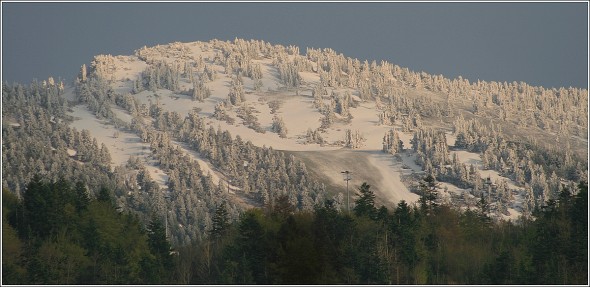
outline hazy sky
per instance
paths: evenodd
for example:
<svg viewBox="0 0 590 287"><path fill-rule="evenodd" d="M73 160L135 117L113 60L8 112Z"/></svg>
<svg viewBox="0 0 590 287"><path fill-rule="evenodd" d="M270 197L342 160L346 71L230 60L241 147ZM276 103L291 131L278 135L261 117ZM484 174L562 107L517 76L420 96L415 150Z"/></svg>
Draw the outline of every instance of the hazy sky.
<svg viewBox="0 0 590 287"><path fill-rule="evenodd" d="M383 59L411 70L443 75L452 78L460 75L470 80L503 81L524 81L530 84L548 87L588 87L588 7L586 3L238 3L2 3L2 77L4 81L30 82L33 78L44 79L51 75L72 81L82 64L90 62L96 54L128 55L140 47L173 42L207 41L212 39L231 40L238 38L263 40L274 44L297 45L304 54L306 47L330 48L349 57L379 61Z"/></svg>

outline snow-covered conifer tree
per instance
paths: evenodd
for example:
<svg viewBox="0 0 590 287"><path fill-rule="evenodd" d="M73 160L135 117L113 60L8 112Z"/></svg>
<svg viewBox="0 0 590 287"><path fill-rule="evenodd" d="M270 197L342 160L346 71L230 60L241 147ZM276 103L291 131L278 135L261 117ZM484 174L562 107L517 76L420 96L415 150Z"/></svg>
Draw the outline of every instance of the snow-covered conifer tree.
<svg viewBox="0 0 590 287"><path fill-rule="evenodd" d="M276 115L273 117L273 121L271 129L273 132L278 133L281 138L286 138L287 130L287 129L284 122L282 118Z"/></svg>

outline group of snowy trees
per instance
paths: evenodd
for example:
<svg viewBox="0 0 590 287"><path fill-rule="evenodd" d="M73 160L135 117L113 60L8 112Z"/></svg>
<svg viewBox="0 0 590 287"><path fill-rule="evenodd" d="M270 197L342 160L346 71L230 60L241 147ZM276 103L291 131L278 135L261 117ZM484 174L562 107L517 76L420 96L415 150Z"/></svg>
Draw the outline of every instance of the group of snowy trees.
<svg viewBox="0 0 590 287"><path fill-rule="evenodd" d="M245 102L240 105L236 112L238 117L242 119L243 121L243 125L259 133L265 133L265 130L263 129L258 121L258 118L254 115L255 110L249 105Z"/></svg>
<svg viewBox="0 0 590 287"><path fill-rule="evenodd" d="M35 174L42 175L48 179L55 180L62 178L68 180L82 180L91 190L98 190L102 187L107 187L113 191L116 196L118 205L131 206L126 203L127 188L124 179L129 176L130 171L123 173L115 167L115 172L111 172L111 157L107 147L103 144L99 145L96 139L92 137L87 130L78 131L68 126L69 116L58 112L48 112L46 105L41 102L33 102L34 98L31 93L34 89L35 83L33 89L19 85L13 86L3 85L3 105L5 109L2 116L17 119L19 126L4 126L3 131L3 186L21 196L24 191L25 185ZM139 200L144 208L128 209L137 211L141 218L146 219L153 210L149 198L142 196ZM17 100L20 90L30 102L26 104ZM13 105L16 101L21 103Z"/></svg>
<svg viewBox="0 0 590 287"><path fill-rule="evenodd" d="M416 128L416 116L451 116L454 109L470 102L478 115L491 118L500 122L511 123L521 126L537 126L549 132L555 132L562 141L567 139L568 135L577 135L583 138L587 137L587 109L588 97L587 90L573 88L547 89L540 87L532 87L524 83L503 83L479 81L472 83L460 77L450 80L439 75L433 76L423 72L417 73L386 62L376 63L361 62L355 59L346 58L330 49L307 49L307 59L316 64L322 85L335 88L353 88L358 90L360 97L364 100L384 98L391 102L393 109L386 108L380 116L380 122L387 125L402 117L398 113L407 115L404 125L406 132ZM418 90L419 97L406 97L408 89ZM435 95L443 95L446 99L442 104L432 101ZM501 114L499 118L494 115Z"/></svg>
<svg viewBox="0 0 590 287"><path fill-rule="evenodd" d="M433 168L441 168L449 163L449 153L445 133L441 131L439 132L432 129L420 129L414 133L413 139L410 141L413 150L416 154L416 163L422 166L426 173L432 175L434 171Z"/></svg>
<svg viewBox="0 0 590 287"><path fill-rule="evenodd" d="M516 193L521 193L523 197L523 212L525 216L529 216L535 208L541 208L550 200L557 198L560 191L565 187L576 193L575 181L584 178L583 172L569 177L569 181L565 182L567 170L585 170L578 162L574 162L571 156L556 160L549 165L545 162L546 156L538 154L544 151L538 147L534 148L514 142L505 141L494 126L488 127L480 124L476 121L466 121L460 116L455 123L455 134L458 138L454 147L482 154L483 168L497 170L500 174L513 180L521 187L513 190L505 179L492 181L482 177L477 167L461 163L456 153L450 156L444 132L436 132L431 129L420 129L415 132L411 141L412 149L416 154L416 163L422 166L426 173L442 181L451 183L461 188L468 189L472 195L478 198L484 198L490 205L493 212L505 213L514 201ZM383 152L394 154L402 151L402 144L396 131L392 129L386 133L383 139ZM560 169L556 167L564 167L569 159L568 168ZM459 196L455 200L465 200L466 198ZM548 167L550 171L546 172L543 166ZM543 159L542 163L537 161Z"/></svg>
<svg viewBox="0 0 590 287"><path fill-rule="evenodd" d="M344 146L348 148L355 149L357 149L363 146L366 140L362 135L359 130L354 130L353 132L350 128L345 130L344 142Z"/></svg>
<svg viewBox="0 0 590 287"><path fill-rule="evenodd" d="M140 85L139 88L144 88L151 91L155 91L158 89L167 89L173 91L179 91L180 87L179 83L180 81L180 68L179 63L176 62L172 64L162 61L160 61L148 66L142 73L141 79L137 80Z"/></svg>
<svg viewBox="0 0 590 287"><path fill-rule="evenodd" d="M59 85L52 84L46 89L40 90L41 85L33 84L29 90L19 85L14 87L4 86L3 108L9 109L5 116L13 115L20 126L14 125L3 129L5 149L3 168L15 171L4 175L4 185L21 193L25 183L35 173L50 174L54 177L61 174L69 178L80 177L93 188L105 183L113 188L117 204L138 214L145 221L151 213L164 214L166 210L174 211L166 215L172 229L171 240L177 243L184 242L205 236L212 225L212 215L216 206L227 200L230 217L236 219L242 207L237 206L225 191L224 187L212 182L211 177L203 173L196 162L188 158L183 150L170 141L174 138L195 148L232 179L233 184L264 205L272 205L281 194L287 196L293 205L301 209L308 209L325 197L325 188L318 183L309 180L303 164L270 149L261 149L241 141L238 136L235 148L231 137L229 133L205 129L203 121L195 113L183 120L177 113L164 111L157 101L149 106L141 105L130 95L114 94L107 83L90 70L77 80L77 98L97 114L124 129L133 129L143 141L150 143L152 155L140 160L132 158L125 166L117 166L111 173L110 158L106 146L100 147L86 130L81 133L68 129L65 113L67 105ZM171 197L166 199L162 190L152 179L146 169L146 159L156 159L160 168L170 176L166 184ZM112 112L109 104L116 104L130 112L133 118L130 124L122 122ZM18 149L15 143L17 138L29 138L35 142ZM240 170L235 162L242 162L242 158L248 158L248 170ZM285 133L284 125L277 120L278 133ZM106 112L101 112L94 103L100 101ZM36 154L32 159L26 160L26 154ZM237 154L227 153L236 149L242 151ZM152 117L152 126L148 125L147 117ZM48 138L53 139L50 146L44 140ZM246 114L252 115L252 111L247 108ZM95 176L99 171L102 176ZM51 128L58 125L59 129Z"/></svg>
<svg viewBox="0 0 590 287"><path fill-rule="evenodd" d="M347 91L343 95L334 91L330 94L328 103L325 102L324 97L327 92L320 82L312 89L312 95L314 99L313 104L323 116L320 120L321 124L319 128L323 130L328 128L337 121L348 123L353 119L350 108L358 107L359 103L353 99L351 93Z"/></svg>
<svg viewBox="0 0 590 287"><path fill-rule="evenodd" d="M403 149L403 142L400 140L398 132L393 129L390 129L385 135L383 139L383 151L390 154L395 154L402 151Z"/></svg>
<svg viewBox="0 0 590 287"><path fill-rule="evenodd" d="M359 105L358 104L355 100L354 102L351 95L348 91L342 96L341 94L337 94L333 93L332 96L331 100L334 103L330 105L335 107L334 108L334 112L339 114L343 117L350 119L348 120L352 119L352 115L350 113L350 108L352 107L356 107Z"/></svg>
<svg viewBox="0 0 590 287"><path fill-rule="evenodd" d="M3 178L3 185L18 194L24 192L25 184L31 179L34 174L46 174L56 181L59 174L67 178L84 178L88 184L95 187L100 185L101 181L112 182L106 174L92 176L96 173L109 170L111 158L107 148L104 144L100 146L86 129L80 132L68 126L69 117L65 113L67 105L57 85L42 85L34 81L30 86L3 84L2 98L3 118L5 122L2 131L3 158L2 162ZM6 124L6 119L17 121L12 125Z"/></svg>
<svg viewBox="0 0 590 287"><path fill-rule="evenodd" d="M273 64L278 67L279 77L282 83L288 88L297 88L301 85L302 79L300 75L297 68L292 61L289 61L286 54L279 54L274 63Z"/></svg>
<svg viewBox="0 0 590 287"><path fill-rule="evenodd" d="M502 116L502 120L511 120L513 116L517 123L532 124L550 131L569 130L575 134L584 135L583 131L587 126L587 103L587 91L575 88L545 89L541 87L532 87L524 83L503 83L479 81L472 83L460 77L450 80L439 75L433 76L423 72L417 73L383 61L379 66L375 61L370 64L366 61L362 63L355 59L346 58L330 49L308 49L307 58L311 61L317 63L318 72L324 83L331 87L340 88L355 88L359 90L362 99L369 99L380 96L391 95L392 87L406 87L424 89L445 95L451 100L470 101L479 109L500 109ZM573 114L570 108L574 108Z"/></svg>
<svg viewBox="0 0 590 287"><path fill-rule="evenodd" d="M193 86L192 91L190 91L193 100L201 101L201 102L205 99L211 96L211 92L209 88L207 87L206 86L204 80L201 78L196 79L198 80L193 80Z"/></svg>
<svg viewBox="0 0 590 287"><path fill-rule="evenodd" d="M503 175L524 186L527 196L538 205L544 204L549 200L557 197L562 185L562 179L568 180L571 191L576 189L570 186L576 181L587 177L587 171L584 167L584 163L572 155L568 147L564 150L548 149L542 147L514 141L507 141L495 127L484 126L473 120L467 121L460 118L454 124L457 137L456 146L464 148L470 151L480 152L484 168L497 170Z"/></svg>
<svg viewBox="0 0 590 287"><path fill-rule="evenodd" d="M236 219L242 207L233 204L222 182L217 186L211 181L211 177L203 173L197 163L186 156L181 148L172 143L172 138L182 142L186 148L194 149L232 180L232 185L238 186L248 197L252 197L264 205L272 205L281 194L287 196L293 205L301 209L308 209L324 198L325 190L323 186L308 179L304 165L292 158L265 148L258 148L249 143L243 143L239 137L234 140L229 133L205 127L204 121L195 111L191 111L187 117L182 119L174 112L166 111L156 104L151 104L149 116L153 118L153 127L148 126L139 114L135 113L133 129L139 134L147 134L141 138L150 143L153 156L159 161L159 166L170 176L167 185L171 195L169 208L175 212L168 215L170 224L183 227L176 228L172 236L173 242L185 242L206 236L206 232L212 227L212 215L216 206L225 201L229 203L226 208L232 219ZM122 107L130 110L138 103L133 103ZM296 190L296 193L288 193L287 190ZM248 162L247 167L238 163Z"/></svg>
<svg viewBox="0 0 590 287"><path fill-rule="evenodd" d="M497 170L500 174L513 180L523 188L518 190L511 190L505 179L493 182L482 178L477 168L472 165L461 164L456 153L450 158L444 132L435 133L431 130L419 130L415 132L412 141L413 149L417 156L415 161L423 166L424 170L437 178L471 190L471 194L479 198L485 196L487 201L500 211L506 211L507 206L514 200L514 193L523 191L524 201L523 212L529 216L534 209L545 205L549 200L556 199L561 189L565 186L574 193L576 190L574 182L583 178L583 174L566 176L566 170L580 167L580 163L569 162L569 168L559 169L556 166L566 167L564 159L555 166L539 163L534 161L540 158L546 158L537 154L543 151L515 142L508 142L501 137L496 129L482 126L473 121L464 122L463 118L459 118L456 123L456 129L457 139L456 148L465 148L472 152L478 152L482 154L483 168ZM384 143L388 140L386 135ZM564 182L563 178L570 180ZM551 169L546 171L544 167Z"/></svg>
<svg viewBox="0 0 590 287"><path fill-rule="evenodd" d="M423 127L422 118L424 116L442 116L441 107L431 102L426 102L420 99L407 98L407 91L403 92L396 90L392 90L392 93L383 102L380 97L376 97L376 109L379 111L378 116L379 124L384 125L401 125L404 132L410 132Z"/></svg>
<svg viewBox="0 0 590 287"><path fill-rule="evenodd" d="M245 95L245 93L242 80L238 77L236 77L232 79L232 80L229 93L228 94L228 100L231 105L237 105L245 101L246 100Z"/></svg>
<svg viewBox="0 0 590 287"><path fill-rule="evenodd" d="M222 41L214 40L204 45L207 50L213 49L217 54L215 62L225 67L229 76L238 73L258 81L261 75L259 65L252 61L265 57L273 59L273 64L279 72L279 78L286 87L297 87L300 82L299 71L318 72L321 85L327 87L357 89L361 100L386 99L393 100L393 110L385 111L380 121L385 124L395 121L390 117L396 117L402 120L398 112L409 117L404 124L407 131L417 128L414 117L451 116L455 108L461 108L466 104L475 107L472 111L480 116L492 118L496 121L524 126L537 126L549 132L554 132L563 140L565 135L577 135L583 138L587 136L587 104L587 90L572 88L548 89L515 82L510 83L488 82L483 81L471 82L461 77L453 79L445 78L441 75L432 75L422 72L415 72L384 61L379 63L347 58L331 49L318 49L308 48L305 55L299 55L299 48L291 46L287 47L258 41L246 41L238 38L233 41ZM156 62L159 57L174 55L181 59L188 57L188 48L179 43L140 49L136 54L150 63ZM408 90L417 91L417 97L407 97ZM446 99L442 102L432 101L441 95Z"/></svg>
<svg viewBox="0 0 590 287"><path fill-rule="evenodd" d="M204 84L216 78L216 73L200 56L198 60L192 61L184 60L183 64L177 60L172 62L161 60L151 60L149 65L142 73L138 79L133 82L132 93L138 93L144 90L156 91L158 89L165 89L189 95L194 101L202 101L211 95L211 90ZM181 86L180 84L182 77L191 83L192 89L181 91Z"/></svg>
<svg viewBox="0 0 590 287"><path fill-rule="evenodd" d="M99 78L105 81L110 82L116 80L115 76L115 72L117 68L115 64L115 58L111 55L96 55L91 63L90 70L87 70L85 65L82 66L81 73L82 79L86 76L84 71L86 70L87 73L91 73L95 75Z"/></svg>
<svg viewBox="0 0 590 287"><path fill-rule="evenodd" d="M325 141L322 137L319 129L312 130L311 128L308 128L307 132L306 130L305 143L308 143L306 144L315 143L320 144L320 145L325 143Z"/></svg>
<svg viewBox="0 0 590 287"><path fill-rule="evenodd" d="M285 138L287 134L288 131L282 118L282 117L275 115L273 118L272 127L271 125L271 130L276 133L282 138Z"/></svg>
<svg viewBox="0 0 590 287"><path fill-rule="evenodd" d="M284 86L288 88L297 88L302 84L302 79L298 72L302 71L301 65L305 65L308 63L302 63L298 48L293 46L289 47L285 47L278 45L273 46L269 43L261 41L245 41L241 39L237 39L232 42L226 42L215 40L210 42L211 48L217 51L213 63L223 66L226 75L239 75L250 78L254 81L253 85L255 90L259 90L263 85L261 80L263 76L261 64L254 61L264 57L273 59L273 65L277 69L279 79ZM296 60L290 60L294 55Z"/></svg>
<svg viewBox="0 0 590 287"><path fill-rule="evenodd" d="M80 78L78 78L75 84L75 88L76 98L78 102L86 104L89 110L95 114L99 118L106 118L108 119L113 118L114 115L109 103L114 100L114 91L105 79L95 76L97 74L91 74L91 76L87 76Z"/></svg>

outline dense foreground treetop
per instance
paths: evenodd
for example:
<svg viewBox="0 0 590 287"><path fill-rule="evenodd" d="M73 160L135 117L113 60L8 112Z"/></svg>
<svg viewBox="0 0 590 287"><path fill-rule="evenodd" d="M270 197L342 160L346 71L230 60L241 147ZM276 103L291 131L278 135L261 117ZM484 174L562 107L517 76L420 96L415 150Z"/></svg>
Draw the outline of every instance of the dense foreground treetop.
<svg viewBox="0 0 590 287"><path fill-rule="evenodd" d="M46 182L37 176L29 183L22 201L3 189L2 284L567 284L588 284L587 182L580 182L578 194L573 195L566 189L562 190L559 200L550 202L535 213L536 221L492 223L485 214L476 210L457 211L446 205L432 204L428 197L436 196L425 192L419 206L411 206L402 200L393 211L374 205L374 195L367 183L359 187L354 213L339 212L330 199L310 211L296 212L286 196L280 197L274 205L245 211L237 222L229 223L225 205L218 206L209 238L171 249L161 219L155 216L147 227L143 227L134 216L116 211L108 189L100 190L96 199L89 198L83 184L72 184L64 180ZM429 189L427 180L423 190Z"/></svg>

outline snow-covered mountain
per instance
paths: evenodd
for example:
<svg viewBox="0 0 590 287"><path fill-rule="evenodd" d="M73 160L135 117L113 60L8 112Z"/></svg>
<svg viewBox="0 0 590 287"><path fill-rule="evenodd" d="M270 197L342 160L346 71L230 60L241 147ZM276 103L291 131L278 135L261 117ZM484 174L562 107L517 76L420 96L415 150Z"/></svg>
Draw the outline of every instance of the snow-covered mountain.
<svg viewBox="0 0 590 287"><path fill-rule="evenodd" d="M588 98L587 89L545 89L520 83L472 82L419 73L386 62L370 63L348 58L330 49L309 49L302 54L297 47L236 39L230 42L219 41L180 43L141 48L133 55L98 55L87 68L84 64L74 87L66 87L63 94L70 104L67 114L72 117L69 125L79 131L86 130L109 150L112 172L121 175L129 190L126 196L136 198L146 186L123 170L147 171L172 212L168 217L180 230L175 241L183 241L199 235L210 226L211 212L188 212L192 209L214 210L219 201L201 196L180 196L198 189L231 203L234 217L244 208L275 205L282 194L302 210L326 199L333 199L342 210L346 207L346 183L342 171L350 171L349 189L352 203L360 183L367 182L376 195L378 204L391 208L401 200L415 204L420 196L420 180L427 174L434 175L439 183L439 200L460 208L477 208L480 198L487 198L494 217L514 220L556 196L561 185L586 177ZM198 167L198 173L185 172L190 165ZM69 155L74 158L79 151L69 148ZM129 203L132 199L119 199L120 204ZM260 150L250 150L248 141ZM585 173L575 173L579 166ZM228 138L229 145L219 141ZM279 186L286 180L290 185ZM278 174L283 169L288 175Z"/></svg>

